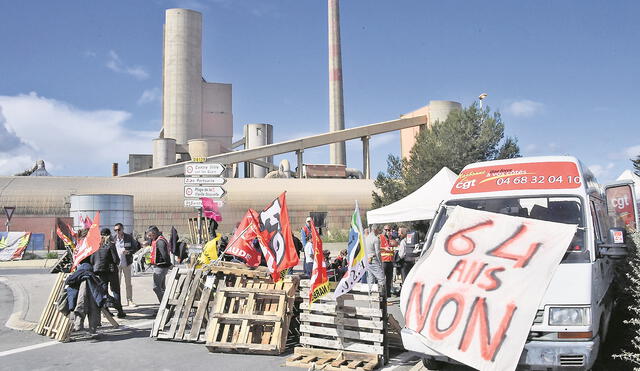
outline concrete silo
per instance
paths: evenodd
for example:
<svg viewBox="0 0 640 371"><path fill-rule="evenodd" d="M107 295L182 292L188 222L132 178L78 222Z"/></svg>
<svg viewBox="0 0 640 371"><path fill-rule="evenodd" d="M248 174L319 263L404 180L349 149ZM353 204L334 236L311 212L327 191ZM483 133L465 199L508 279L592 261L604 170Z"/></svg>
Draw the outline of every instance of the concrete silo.
<svg viewBox="0 0 640 371"><path fill-rule="evenodd" d="M163 116L164 138L174 138L180 152L180 146L184 149L190 139L200 138L202 134L202 57L201 49L202 37L202 16L199 12L183 9L167 9L166 14L166 19L164 27L163 93Z"/></svg>
<svg viewBox="0 0 640 371"><path fill-rule="evenodd" d="M273 143L273 128L272 124L256 123L254 124L248 124L244 125L245 148L248 149L255 148ZM256 164L245 163L245 177L250 177L261 178L266 176L269 170ZM259 160L267 162L271 164L273 163L273 156L265 158L260 158Z"/></svg>
<svg viewBox="0 0 640 371"><path fill-rule="evenodd" d="M429 104L411 112L401 115L401 118L410 118L425 115L429 116L427 125L429 128L438 121L443 122L453 110L462 110L462 105L458 102L442 100L431 100ZM400 130L400 134L401 154L402 158L409 158L411 149L414 145L416 141L415 137L417 136L422 128L420 126Z"/></svg>
<svg viewBox="0 0 640 371"><path fill-rule="evenodd" d="M172 138L157 138L153 140L153 168L169 165L176 162L176 140Z"/></svg>

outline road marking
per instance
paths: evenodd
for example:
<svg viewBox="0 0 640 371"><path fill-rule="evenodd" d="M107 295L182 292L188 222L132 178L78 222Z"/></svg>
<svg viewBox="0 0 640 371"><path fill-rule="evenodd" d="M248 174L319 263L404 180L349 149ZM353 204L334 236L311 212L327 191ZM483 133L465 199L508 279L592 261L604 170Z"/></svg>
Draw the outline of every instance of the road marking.
<svg viewBox="0 0 640 371"><path fill-rule="evenodd" d="M32 350L41 348L61 343L57 341L50 341L48 342L26 346L6 351L2 352L0 352L0 357L2 357L19 353Z"/></svg>
<svg viewBox="0 0 640 371"><path fill-rule="evenodd" d="M0 357L2 357L24 352L28 351L42 348L63 343L56 341L47 342L31 345L0 352ZM154 320L149 320L131 325L121 325L117 328L113 328L101 333L107 333L111 332L116 331L123 328L128 328L143 329L149 325L149 324L153 324Z"/></svg>

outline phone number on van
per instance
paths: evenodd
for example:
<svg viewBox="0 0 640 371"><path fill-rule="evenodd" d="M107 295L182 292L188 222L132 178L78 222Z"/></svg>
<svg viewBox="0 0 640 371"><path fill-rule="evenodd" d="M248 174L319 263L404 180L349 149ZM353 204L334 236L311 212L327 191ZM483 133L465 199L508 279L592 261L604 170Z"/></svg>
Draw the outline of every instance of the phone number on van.
<svg viewBox="0 0 640 371"><path fill-rule="evenodd" d="M504 177L496 179L496 183L498 186L511 183L516 184L523 184L530 183L534 184L551 183L562 183L565 181L570 184L572 183L577 184L581 183L579 176L556 176L532 175L530 176Z"/></svg>

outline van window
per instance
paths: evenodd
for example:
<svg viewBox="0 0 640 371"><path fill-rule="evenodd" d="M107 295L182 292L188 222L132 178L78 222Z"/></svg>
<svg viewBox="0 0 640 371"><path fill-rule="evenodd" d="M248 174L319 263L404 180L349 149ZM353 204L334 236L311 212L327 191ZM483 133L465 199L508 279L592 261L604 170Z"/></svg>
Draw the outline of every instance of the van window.
<svg viewBox="0 0 640 371"><path fill-rule="evenodd" d="M596 241L600 242L604 241L602 239L602 231L600 226L600 222L596 211L596 207L595 202L592 200L590 201L591 205L591 215L593 220L594 228L594 236Z"/></svg>
<svg viewBox="0 0 640 371"><path fill-rule="evenodd" d="M581 200L577 197L506 197L502 198L461 200L451 200L446 203L446 207L440 210L437 220L434 224L434 235L441 229L447 218L447 214L456 206L461 206L466 208L535 219L570 224L577 224L578 228L561 263L579 263L590 262L590 255L586 245L584 226L584 209Z"/></svg>

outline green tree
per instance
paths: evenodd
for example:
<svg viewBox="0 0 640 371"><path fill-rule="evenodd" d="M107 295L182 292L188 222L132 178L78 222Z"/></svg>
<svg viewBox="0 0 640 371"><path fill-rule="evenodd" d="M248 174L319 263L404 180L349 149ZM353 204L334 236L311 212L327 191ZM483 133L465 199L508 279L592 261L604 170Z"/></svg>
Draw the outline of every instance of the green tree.
<svg viewBox="0 0 640 371"><path fill-rule="evenodd" d="M436 122L430 129L422 130L416 138L416 142L411 151L408 159L401 159L397 156L390 155L387 161L387 173L379 173L374 184L381 192L373 192L373 207L379 207L392 203L414 191L428 181L444 166L458 173L468 164L480 161L519 157L520 153L516 138L504 137L504 124L498 112L491 113L488 107L481 109L475 103L465 109L451 112L444 122Z"/></svg>

